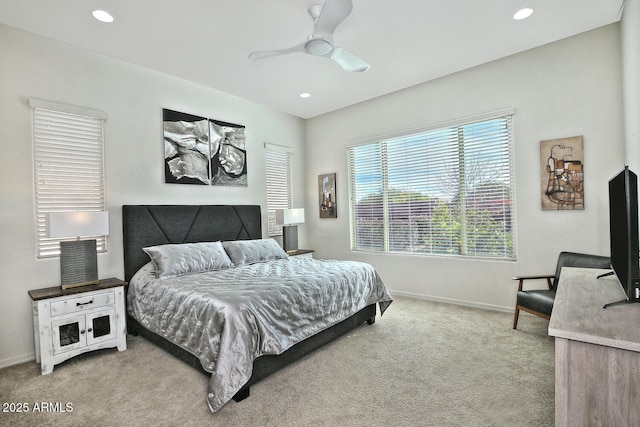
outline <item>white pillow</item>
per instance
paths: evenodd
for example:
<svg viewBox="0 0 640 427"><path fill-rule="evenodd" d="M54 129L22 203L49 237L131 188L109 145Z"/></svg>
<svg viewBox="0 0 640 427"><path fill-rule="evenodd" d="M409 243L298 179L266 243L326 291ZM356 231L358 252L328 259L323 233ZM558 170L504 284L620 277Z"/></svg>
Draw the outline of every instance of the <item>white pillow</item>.
<svg viewBox="0 0 640 427"><path fill-rule="evenodd" d="M288 258L288 255L273 238L265 239L229 241L221 242L234 265L238 266L267 261Z"/></svg>
<svg viewBox="0 0 640 427"><path fill-rule="evenodd" d="M218 270L230 268L233 264L224 249L220 241L216 242L209 242L162 245L142 248L148 254L156 269L156 273L158 277L176 276L184 274Z"/></svg>

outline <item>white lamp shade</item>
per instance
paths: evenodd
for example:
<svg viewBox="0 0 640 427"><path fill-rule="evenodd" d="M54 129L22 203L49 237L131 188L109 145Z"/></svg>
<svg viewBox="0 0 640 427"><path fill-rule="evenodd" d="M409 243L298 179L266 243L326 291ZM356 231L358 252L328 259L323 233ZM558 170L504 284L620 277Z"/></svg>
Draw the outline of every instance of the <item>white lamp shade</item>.
<svg viewBox="0 0 640 427"><path fill-rule="evenodd" d="M54 238L89 237L90 236L105 236L109 234L109 223L108 212L104 211L72 211L70 212L52 212L47 214L48 225L47 230L48 230L47 237Z"/></svg>
<svg viewBox="0 0 640 427"><path fill-rule="evenodd" d="M294 209L276 209L276 223L279 225L283 225L300 224L304 223L304 208L298 208Z"/></svg>

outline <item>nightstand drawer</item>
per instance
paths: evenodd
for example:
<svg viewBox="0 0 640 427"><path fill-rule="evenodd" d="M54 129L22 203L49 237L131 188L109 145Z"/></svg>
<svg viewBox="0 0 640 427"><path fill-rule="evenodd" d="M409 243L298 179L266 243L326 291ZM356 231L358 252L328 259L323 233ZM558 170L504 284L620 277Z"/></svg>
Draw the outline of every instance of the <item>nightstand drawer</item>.
<svg viewBox="0 0 640 427"><path fill-rule="evenodd" d="M104 306L115 304L115 292L107 292L88 296L84 296L51 303L51 317L56 316Z"/></svg>

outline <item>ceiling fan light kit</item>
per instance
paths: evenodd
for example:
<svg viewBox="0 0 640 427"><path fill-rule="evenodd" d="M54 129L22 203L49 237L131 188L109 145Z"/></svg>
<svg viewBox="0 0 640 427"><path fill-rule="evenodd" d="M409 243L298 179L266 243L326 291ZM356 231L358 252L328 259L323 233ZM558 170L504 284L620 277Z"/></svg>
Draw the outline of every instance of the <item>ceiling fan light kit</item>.
<svg viewBox="0 0 640 427"><path fill-rule="evenodd" d="M347 51L334 45L333 36L335 30L350 14L353 8L352 0L326 0L324 5L313 5L307 10L315 22L315 27L312 35L303 43L293 47L285 49L253 52L249 56L249 60L257 60L292 53L304 53L316 56L325 57L335 62L346 71L355 72L365 72L371 67L366 61Z"/></svg>

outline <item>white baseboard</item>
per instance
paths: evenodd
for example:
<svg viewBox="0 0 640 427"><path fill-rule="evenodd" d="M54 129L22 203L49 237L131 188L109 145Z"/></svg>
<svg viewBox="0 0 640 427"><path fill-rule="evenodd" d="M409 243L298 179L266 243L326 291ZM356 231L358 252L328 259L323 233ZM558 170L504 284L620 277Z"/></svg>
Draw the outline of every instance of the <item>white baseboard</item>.
<svg viewBox="0 0 640 427"><path fill-rule="evenodd" d="M15 365L32 361L35 362L35 353L33 352L24 355L8 359L0 360L0 369Z"/></svg>
<svg viewBox="0 0 640 427"><path fill-rule="evenodd" d="M515 307L507 307L495 305L479 303L470 301L461 300L439 297L411 293L409 292L388 290L392 296L395 295L418 299L457 305L502 312L513 312Z"/></svg>

